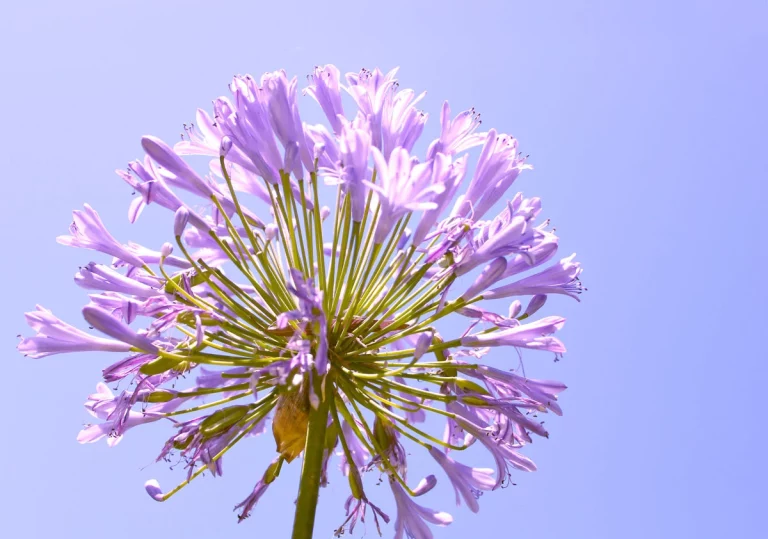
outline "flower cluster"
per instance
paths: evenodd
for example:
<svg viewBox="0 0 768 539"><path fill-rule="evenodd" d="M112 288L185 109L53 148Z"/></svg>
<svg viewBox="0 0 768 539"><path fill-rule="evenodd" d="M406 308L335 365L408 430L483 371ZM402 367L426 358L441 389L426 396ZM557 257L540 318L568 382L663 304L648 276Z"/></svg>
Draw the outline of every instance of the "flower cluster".
<svg viewBox="0 0 768 539"><path fill-rule="evenodd" d="M119 352L122 358L103 369L103 380L85 404L96 421L79 432L78 441L117 443L132 428L155 421L166 421L171 432L157 459L181 459L187 472L182 484L166 492L153 479L145 485L151 497L162 502L205 471L220 476L224 454L244 438L272 431L277 454L246 499L235 508L243 520L279 475L282 465L304 454L297 513L314 514L318 488L326 483L329 460L336 456L351 488L340 536L371 514L377 528L391 520L371 499L364 480L374 473L390 486L397 511L394 521L395 537L431 538L429 524L448 525L453 517L414 501L434 488L438 478L430 474L412 487L404 444L423 447L456 491L456 501L477 512L480 493L504 486L511 470L533 471L536 465L520 451L536 436L548 436L538 415L550 411L559 415L558 394L566 388L559 382L531 379L502 355L494 367L481 361L491 348L502 346L564 354L565 346L554 335L566 321L557 315L533 319L551 293L579 298L581 266L570 256L543 267L555 257L559 239L540 216L541 200L507 193L522 171L530 168L513 137L493 130L481 132L479 115L472 109L453 115L446 101L441 108L439 135L421 157L414 154L428 117L415 106L423 96L399 87L395 71L365 70L347 75L345 86L336 66L315 67L304 93L318 101L329 126L304 124L299 113L297 80L279 71L261 77L235 76L230 85L231 96L215 99L212 113L201 110L174 147L150 135L140 141L146 155L117 173L138 195L128 210L133 223L148 205L172 211L174 244L165 243L157 250L115 239L91 206L75 211L70 233L57 241L111 256L111 263L90 262L76 273L75 282L92 293L82 315L97 335L74 328L41 306L25 316L36 335L22 340L18 350L30 358L80 351ZM476 468L458 461L463 450L478 443L490 453L496 469ZM184 156L209 156L209 171L200 174ZM485 301L512 297L501 315ZM444 337L438 332L463 323L464 332ZM351 97L352 114L344 111L342 90ZM441 418L444 432L435 432L430 418Z"/></svg>

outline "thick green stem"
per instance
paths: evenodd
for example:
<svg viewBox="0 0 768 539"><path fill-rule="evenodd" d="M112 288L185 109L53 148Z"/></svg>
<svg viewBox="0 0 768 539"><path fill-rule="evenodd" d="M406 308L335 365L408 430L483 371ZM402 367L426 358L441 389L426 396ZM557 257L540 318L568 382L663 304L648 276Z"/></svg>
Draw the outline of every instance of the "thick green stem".
<svg viewBox="0 0 768 539"><path fill-rule="evenodd" d="M313 535L313 530L321 480L323 455L325 448L325 441L327 424L329 412L329 400L327 398L320 402L318 409L311 411L307 431L307 436L295 515L292 539L311 539Z"/></svg>

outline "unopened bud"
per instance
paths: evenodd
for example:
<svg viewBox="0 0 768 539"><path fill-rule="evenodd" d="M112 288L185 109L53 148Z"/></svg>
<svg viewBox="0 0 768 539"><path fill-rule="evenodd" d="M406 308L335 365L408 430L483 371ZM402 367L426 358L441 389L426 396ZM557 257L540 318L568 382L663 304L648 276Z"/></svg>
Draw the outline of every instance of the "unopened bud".
<svg viewBox="0 0 768 539"><path fill-rule="evenodd" d="M398 241L397 245L397 249L400 250L404 248L411 236L412 232L409 228L405 228Z"/></svg>
<svg viewBox="0 0 768 539"><path fill-rule="evenodd" d="M329 207L327 206L322 206L320 210L320 216L322 221L323 221L329 216L331 211Z"/></svg>
<svg viewBox="0 0 768 539"><path fill-rule="evenodd" d="M420 334L417 340L415 347L414 356L414 360L416 361L421 358L432 343L434 334L432 331L427 331Z"/></svg>
<svg viewBox="0 0 768 539"><path fill-rule="evenodd" d="M233 143L230 137L225 136L221 138L220 149L220 157L225 157L231 149Z"/></svg>
<svg viewBox="0 0 768 539"><path fill-rule="evenodd" d="M313 148L313 156L314 160L318 160L325 150L325 144L321 143L316 143Z"/></svg>
<svg viewBox="0 0 768 539"><path fill-rule="evenodd" d="M170 256L173 251L173 245L168 242L166 242L162 245L161 250L161 255L163 259L168 257L169 256Z"/></svg>
<svg viewBox="0 0 768 539"><path fill-rule="evenodd" d="M548 297L544 294L538 294L533 296L525 310L524 314L519 317L519 321L525 319L535 314L545 303Z"/></svg>
<svg viewBox="0 0 768 539"><path fill-rule="evenodd" d="M273 223L271 223L265 226L265 235L267 240L270 241L276 237L278 230L277 225Z"/></svg>
<svg viewBox="0 0 768 539"><path fill-rule="evenodd" d="M381 450L386 451L396 443L396 435L389 419L377 414L374 423L373 434L375 439L378 443Z"/></svg>
<svg viewBox="0 0 768 539"><path fill-rule="evenodd" d="M180 237L184 231L189 221L190 217L189 210L185 206L181 206L176 212L174 218L174 237Z"/></svg>
<svg viewBox="0 0 768 539"><path fill-rule="evenodd" d="M435 475L429 475L421 480L417 486L413 490L414 496L420 496L430 491L436 486L437 482Z"/></svg>
<svg viewBox="0 0 768 539"><path fill-rule="evenodd" d="M522 310L522 305L519 300L515 300L510 304L508 314L508 318L516 318Z"/></svg>
<svg viewBox="0 0 768 539"><path fill-rule="evenodd" d="M201 422L199 432L206 438L215 436L224 433L244 417L251 407L244 405L236 405L217 410Z"/></svg>
<svg viewBox="0 0 768 539"><path fill-rule="evenodd" d="M498 257L491 261L482 271L473 283L461 297L463 300L469 300L473 298L493 284L501 277L506 269L507 263L505 257Z"/></svg>

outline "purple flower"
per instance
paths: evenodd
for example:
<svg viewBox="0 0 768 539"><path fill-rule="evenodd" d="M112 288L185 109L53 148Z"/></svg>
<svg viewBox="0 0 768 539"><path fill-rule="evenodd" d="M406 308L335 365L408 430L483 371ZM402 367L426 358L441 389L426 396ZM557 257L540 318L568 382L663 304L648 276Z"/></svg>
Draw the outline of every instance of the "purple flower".
<svg viewBox="0 0 768 539"><path fill-rule="evenodd" d="M410 539L432 539L433 535L428 527L427 522L440 526L446 526L452 523L453 517L447 513L426 508L414 502L402 487L394 480L389 481L395 499L397 510L397 516L394 525L395 531L394 539L402 539L406 537Z"/></svg>
<svg viewBox="0 0 768 539"><path fill-rule="evenodd" d="M226 97L221 97L214 101L215 116L223 134L231 137L235 148L243 153L250 161L256 173L266 181L273 184L279 181L278 171L282 163L270 121L268 97L267 92L258 86L252 76L235 76L230 87L235 101L234 106ZM218 155L218 146L214 155Z"/></svg>
<svg viewBox="0 0 768 539"><path fill-rule="evenodd" d="M238 524L250 516L253 509L256 504L266 491L269 485L268 483L265 483L264 479L260 479L257 483L252 492L241 502L235 506L234 510L242 509L238 517Z"/></svg>
<svg viewBox="0 0 768 539"><path fill-rule="evenodd" d="M98 251L118 258L132 265L140 267L145 264L142 260L114 238L107 230L97 212L91 208L88 204L84 204L84 211L73 210L73 221L70 227L71 236L57 236L57 241L64 245L84 248Z"/></svg>
<svg viewBox="0 0 768 539"><path fill-rule="evenodd" d="M83 308L83 315L87 322L96 329L118 340L128 344L140 350L148 352L157 352L157 347L150 340L145 337L138 334L122 322L116 319L108 312L94 305L89 305Z"/></svg>
<svg viewBox="0 0 768 539"><path fill-rule="evenodd" d="M334 168L324 168L320 170L325 177L326 183L330 185L342 185L345 191L351 198L352 219L357 222L361 222L365 209L367 189L364 183L369 177L368 163L371 145L371 136L369 124L362 116L358 116L354 122L349 122L342 118L339 139L339 162L334 164Z"/></svg>
<svg viewBox="0 0 768 539"><path fill-rule="evenodd" d="M165 417L164 414L171 411L180 405L181 401L177 400L154 405L146 408L142 412L131 410L134 395L124 391L116 397L104 383L98 383L96 392L88 397L85 406L89 413L103 422L87 426L78 435L76 440L80 443L93 443L105 438L110 447L119 443L126 431L136 426L160 420Z"/></svg>
<svg viewBox="0 0 768 539"><path fill-rule="evenodd" d="M398 68L393 69L385 75L377 68L372 71L363 68L359 73L347 73L346 78L348 85L345 89L354 99L362 113L370 119L373 145L381 149L382 141L381 129L383 111L388 93L392 91L397 82L395 78Z"/></svg>
<svg viewBox="0 0 768 539"><path fill-rule="evenodd" d="M370 465L371 455L367 448L360 442L347 422L342 422L342 434L346 439L353 462L354 467L361 471ZM344 452L340 450L339 455L341 459L340 468L345 475L349 475L350 471L350 465ZM357 424L358 428L362 425Z"/></svg>
<svg viewBox="0 0 768 539"><path fill-rule="evenodd" d="M579 300L578 295L582 293L583 288L578 278L582 270L579 263L573 261L575 254L562 259L556 264L538 273L517 281L491 290L486 293L487 299L522 295L541 294L563 294Z"/></svg>
<svg viewBox="0 0 768 539"><path fill-rule="evenodd" d="M138 298L146 299L155 296L161 295L162 292L138 281L125 276L106 266L92 262L83 267L75 276L75 281L77 285L87 289L109 291L133 295Z"/></svg>
<svg viewBox="0 0 768 539"><path fill-rule="evenodd" d="M557 353L565 353L565 348L562 342L551 336L554 332L562 328L565 322L564 317L550 316L537 321L515 327L488 333L469 335L461 339L462 346L472 347L485 346L512 346L551 351Z"/></svg>
<svg viewBox="0 0 768 539"><path fill-rule="evenodd" d="M508 203L506 208L492 221L480 225L470 245L466 247L460 256L460 261L455 268L458 275L466 273L475 267L496 257L508 255L512 253L524 253L529 249L531 244L540 234L539 230L533 226L533 222L540 211L540 202L539 198L523 199L522 194L518 193L514 199Z"/></svg>
<svg viewBox="0 0 768 539"><path fill-rule="evenodd" d="M490 286L500 279L506 268L507 262L504 257L499 257L492 260L482 271L478 276L473 283L461 297L465 300L469 300L481 293Z"/></svg>
<svg viewBox="0 0 768 539"><path fill-rule="evenodd" d="M503 196L521 172L532 167L526 164L524 159L519 158L517 152L517 140L507 135L500 135L492 128L488 133L472 179L466 193L458 199L451 216L468 217L478 221Z"/></svg>
<svg viewBox="0 0 768 539"><path fill-rule="evenodd" d="M433 158L438 153L452 155L482 144L487 135L483 133L474 133L481 123L479 114L473 109L461 112L452 121L450 117L451 112L448 101L444 101L441 111L441 136L431 144L427 152L428 158Z"/></svg>
<svg viewBox="0 0 768 539"><path fill-rule="evenodd" d="M409 88L393 94L388 92L385 99L384 110L382 117L382 153L387 159L396 148L401 147L410 152L423 131L428 118L427 114L417 109L413 106L425 96L426 91L415 97L415 92Z"/></svg>
<svg viewBox="0 0 768 539"><path fill-rule="evenodd" d="M414 211L434 209L438 206L431 200L446 189L443 184L431 184L431 163L420 164L414 161L405 148L398 148L393 151L388 162L380 151L376 148L372 148L373 156L377 171L377 183L365 182L369 187L377 193L380 207L380 213L373 241L378 244L383 242L394 226L398 219L410 211Z"/></svg>
<svg viewBox="0 0 768 539"><path fill-rule="evenodd" d="M184 125L187 137L174 145L174 151L179 155L203 155L207 156L218 155L218 151L220 147L223 134L221 128L204 109L197 109L194 123L188 126Z"/></svg>
<svg viewBox="0 0 768 539"><path fill-rule="evenodd" d="M432 184L437 185L442 185L444 188L441 193L436 194L433 200L435 207L424 211L412 239L414 247L420 245L426 237L452 199L458 187L465 176L467 160L465 155L453 162L446 154L437 153L434 158L432 169Z"/></svg>
<svg viewBox="0 0 768 539"><path fill-rule="evenodd" d="M327 66L315 67L312 73L309 77L312 83L303 91L307 94L313 97L321 107L327 118L335 134L340 134L342 126L338 116L344 114L341 101L340 88L340 73L337 67L332 65L325 65Z"/></svg>
<svg viewBox="0 0 768 539"><path fill-rule="evenodd" d="M474 305L468 305L458 310L459 314L467 317L476 319L483 322L492 324L501 327L518 327L520 322L514 319L517 314L513 310L508 317L506 317L483 309Z"/></svg>
<svg viewBox="0 0 768 539"><path fill-rule="evenodd" d="M349 522L349 534L354 533L355 526L358 520L364 523L366 511L370 505L377 531L381 536L381 532L378 517L380 516L385 523L389 523L390 519L388 515L364 496L356 499L354 495L350 495L345 503L345 508L347 519L333 536L340 537L344 534L344 528Z"/></svg>
<svg viewBox="0 0 768 539"><path fill-rule="evenodd" d="M567 388L562 382L543 380L536 380L522 377L513 373L493 368L483 364L478 369L478 377L482 377L488 386L502 396L508 396L525 395L542 406L551 410L558 415L562 415L562 410L557 403L557 395Z"/></svg>
<svg viewBox="0 0 768 539"><path fill-rule="evenodd" d="M37 304L36 310L25 314L28 325L34 329L37 333L35 337L25 338L18 344L17 349L26 356L34 358L39 358L61 353L84 351L95 351L128 352L131 348L130 344L116 340L95 337L63 322L50 311Z"/></svg>
<svg viewBox="0 0 768 539"><path fill-rule="evenodd" d="M296 99L297 95L297 81L296 76L289 81L284 70L271 73L265 74L262 78L262 86L268 95L268 106L272 127L277 138L286 150L290 144L298 145L300 158L307 170L313 170L313 158L307 144L307 138L300 118Z"/></svg>
<svg viewBox="0 0 768 539"><path fill-rule="evenodd" d="M475 513L479 511L479 507L477 500L483 491L493 490L496 482L493 478L493 470L485 468L473 468L457 462L440 451L434 448L430 448L429 452L442 468L448 476L454 488L456 495L456 503L460 506L460 497L463 498L468 507Z"/></svg>

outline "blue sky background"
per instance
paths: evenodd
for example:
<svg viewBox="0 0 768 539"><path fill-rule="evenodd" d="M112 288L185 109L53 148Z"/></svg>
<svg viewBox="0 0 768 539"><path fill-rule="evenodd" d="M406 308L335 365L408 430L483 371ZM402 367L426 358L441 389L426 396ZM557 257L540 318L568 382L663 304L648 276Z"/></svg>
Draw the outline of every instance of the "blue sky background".
<svg viewBox="0 0 768 539"><path fill-rule="evenodd" d="M0 162L4 177L0 216L4 239L3 377L0 394L1 529L4 537L289 537L299 464L288 466L249 520L237 526L232 507L247 495L274 451L270 438L244 445L226 459L223 479L203 478L163 505L150 500L141 485L155 476L168 488L181 476L152 463L168 431L158 424L131 432L119 446L77 445L75 435L88 417L81 405L109 360L97 353L24 360L14 351L18 333L30 334L21 315L39 302L67 320L79 323L85 292L74 285L72 275L94 255L55 244L70 222L70 211L87 201L99 210L114 235L158 246L170 235L171 214L150 207L134 227L126 219L131 190L112 172L140 154L139 138L151 133L173 141L197 109L224 92L232 74L283 69L302 78L317 64L336 63L344 72L399 65L401 86L429 90L423 105L436 126L441 100L448 98L455 110L476 106L487 126L514 134L535 167L515 187L544 199L544 213L556 223L564 255L576 251L585 267L583 302L551 301L546 310L570 318L562 335L570 352L555 366L548 355L526 354L528 375L559 378L570 386L562 398L565 416L548 420L551 437L528 448L541 471L515 477L518 486L483 496L479 515L453 506L452 493L430 493L422 503L454 513L455 522L436 537L602 538L762 537L766 485L764 389L766 381L766 239L768 5L763 1L577 1L199 2L190 1L16 2L5 8L0 33L2 120ZM336 475L322 496L315 537L328 537L343 519L344 481ZM384 485L368 493L377 500L391 497ZM417 476L426 460L414 459L411 474ZM303 110L318 110L307 96Z"/></svg>

